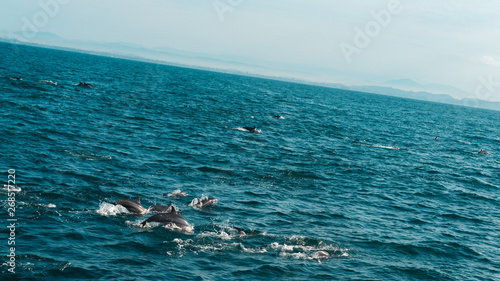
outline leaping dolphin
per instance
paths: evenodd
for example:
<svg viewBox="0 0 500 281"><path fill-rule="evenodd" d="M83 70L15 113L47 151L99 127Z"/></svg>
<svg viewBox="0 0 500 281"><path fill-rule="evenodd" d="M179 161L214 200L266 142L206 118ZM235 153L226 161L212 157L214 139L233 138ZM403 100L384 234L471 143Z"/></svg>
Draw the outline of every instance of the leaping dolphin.
<svg viewBox="0 0 500 281"><path fill-rule="evenodd" d="M154 215L141 223L143 227L146 223L151 222L157 222L165 224L173 224L180 228L183 228L190 227L190 224L183 218L179 215L177 213L174 207L172 205L171 208L171 212L169 213L161 213Z"/></svg>
<svg viewBox="0 0 500 281"><path fill-rule="evenodd" d="M126 208L129 212L133 213L142 214L146 213L147 211L141 204L139 195L138 195L136 200L122 199L117 201L112 204L116 205L120 205Z"/></svg>

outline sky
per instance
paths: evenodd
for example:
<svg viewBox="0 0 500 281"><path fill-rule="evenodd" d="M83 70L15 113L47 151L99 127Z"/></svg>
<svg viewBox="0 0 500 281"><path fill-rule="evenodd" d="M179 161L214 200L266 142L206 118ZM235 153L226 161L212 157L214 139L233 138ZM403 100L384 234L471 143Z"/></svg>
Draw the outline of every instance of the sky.
<svg viewBox="0 0 500 281"><path fill-rule="evenodd" d="M500 102L500 6L496 0L356 0L352 1L336 0L147 0L140 1L122 0L0 0L0 30L11 32L36 30L40 32L49 32L70 40L83 40L103 42L124 42L137 44L147 47L167 47L197 53L235 58L239 61L262 64L266 67L285 69L290 76L316 81L360 85L366 84L381 85L390 80L409 79L425 84L430 83L446 84L462 90L453 97L460 98L475 98Z"/></svg>

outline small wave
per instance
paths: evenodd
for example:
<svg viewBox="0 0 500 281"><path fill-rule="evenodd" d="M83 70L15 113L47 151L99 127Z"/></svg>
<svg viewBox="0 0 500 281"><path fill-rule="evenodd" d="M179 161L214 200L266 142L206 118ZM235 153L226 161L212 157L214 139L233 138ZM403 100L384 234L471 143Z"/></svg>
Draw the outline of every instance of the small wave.
<svg viewBox="0 0 500 281"><path fill-rule="evenodd" d="M111 156L101 155L90 153L91 154L83 153L78 153L67 150L64 151L73 156L75 156L84 159L88 161L103 160L112 160L112 158Z"/></svg>
<svg viewBox="0 0 500 281"><path fill-rule="evenodd" d="M196 169L202 172L211 173L221 174L231 176L236 176L238 175L234 172L230 170L218 169L218 168L203 166Z"/></svg>
<svg viewBox="0 0 500 281"><path fill-rule="evenodd" d="M451 220L470 221L479 223L483 223L483 221L481 219L468 217L469 216L463 216L458 214L450 213L443 213L445 214L441 214L440 217Z"/></svg>
<svg viewBox="0 0 500 281"><path fill-rule="evenodd" d="M179 238L175 238L172 242L176 243L179 253L183 253L187 250L195 253L202 252L208 253L215 252L227 252L227 251L248 253L249 254L260 254L267 253L267 249L263 248L248 248L244 246L241 242L225 243L198 244L192 239L183 240ZM171 255L175 253L170 253Z"/></svg>
<svg viewBox="0 0 500 281"><path fill-rule="evenodd" d="M184 240L177 238L172 241L177 244L177 250L185 252L185 250L191 251L195 253L200 252L218 252L225 251L241 252L249 254L270 254L285 258L290 258L304 260L316 260L318 261L332 258L349 257L347 251L331 245L314 247L310 246L294 245L281 244L277 242L261 246L249 247L245 246L243 242L224 242L231 240L228 233L221 233L215 234L206 233L195 236L200 240L188 239ZM209 243L204 243L206 237L211 238L218 238L222 241L216 241Z"/></svg>
<svg viewBox="0 0 500 281"><path fill-rule="evenodd" d="M462 190L458 190L456 195L467 198L471 198L483 200L492 202L496 202L498 200L494 198L487 195L474 192L471 192Z"/></svg>
<svg viewBox="0 0 500 281"><path fill-rule="evenodd" d="M380 148L389 149L396 150L400 150L400 148L388 146L378 145L372 145L372 147Z"/></svg>
<svg viewBox="0 0 500 281"><path fill-rule="evenodd" d="M43 84L51 85L55 86L59 85L57 84L59 83L48 80L40 80L39 82Z"/></svg>

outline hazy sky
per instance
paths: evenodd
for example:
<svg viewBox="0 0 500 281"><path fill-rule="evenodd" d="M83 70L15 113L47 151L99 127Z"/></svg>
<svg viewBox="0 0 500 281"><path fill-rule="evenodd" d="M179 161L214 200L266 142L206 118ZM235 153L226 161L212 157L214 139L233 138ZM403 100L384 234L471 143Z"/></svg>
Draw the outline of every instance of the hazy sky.
<svg viewBox="0 0 500 281"><path fill-rule="evenodd" d="M135 43L148 47L163 46L200 53L230 55L244 59L294 65L295 69L305 69L314 74L317 80L344 83L380 83L386 80L408 78L423 83L436 83L452 85L469 93L456 96L500 101L500 6L498 1L480 0L356 0L352 1L330 0L146 0L141 1L121 0L0 0L0 30L19 31L35 28L39 31L53 33L68 39Z"/></svg>

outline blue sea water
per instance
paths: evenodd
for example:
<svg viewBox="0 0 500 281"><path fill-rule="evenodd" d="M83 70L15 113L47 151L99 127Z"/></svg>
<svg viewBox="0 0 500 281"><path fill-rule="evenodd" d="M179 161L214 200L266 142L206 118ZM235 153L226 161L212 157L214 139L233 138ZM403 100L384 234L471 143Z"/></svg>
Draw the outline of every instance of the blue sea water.
<svg viewBox="0 0 500 281"><path fill-rule="evenodd" d="M1 148L0 153L2 177L0 224L1 280L416 280L500 280L500 112L484 110L191 69L2 43L0 49ZM140 223L153 214L136 215L111 204L120 199L134 199L139 194L144 206L172 203L193 228L188 231L153 224L142 227ZM9 171L15 170L16 191L15 274L8 271L9 239L7 186ZM219 203L207 208L196 208L189 205L194 197L215 197ZM262 133L256 134L242 130L243 126L256 126ZM77 86L80 81L95 85L90 89ZM163 197L181 190L189 195ZM234 226L245 229L246 235L240 235ZM478 154L479 149L489 151L488 155Z"/></svg>

